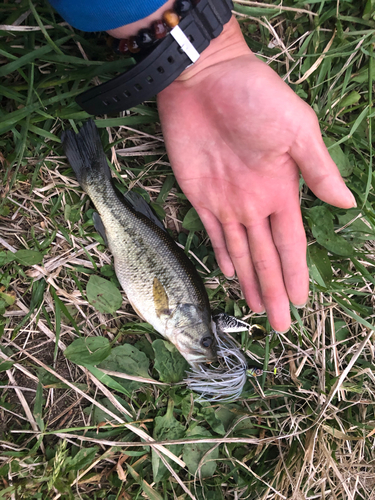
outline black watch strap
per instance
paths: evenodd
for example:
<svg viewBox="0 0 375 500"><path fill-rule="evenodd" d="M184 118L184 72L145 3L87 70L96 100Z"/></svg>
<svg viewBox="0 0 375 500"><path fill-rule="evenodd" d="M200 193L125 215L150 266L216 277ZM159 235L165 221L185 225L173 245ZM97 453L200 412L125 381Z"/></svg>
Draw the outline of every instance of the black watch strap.
<svg viewBox="0 0 375 500"><path fill-rule="evenodd" d="M93 115L117 112L131 108L152 97L164 89L172 82L191 64L194 59L173 36L172 32L178 28L178 33L186 36L190 43L190 48L200 54L203 50L207 48L211 40L217 37L231 17L232 0L201 0L157 46L153 51L128 71L116 77L105 83L90 89L77 96L76 101L85 111Z"/></svg>

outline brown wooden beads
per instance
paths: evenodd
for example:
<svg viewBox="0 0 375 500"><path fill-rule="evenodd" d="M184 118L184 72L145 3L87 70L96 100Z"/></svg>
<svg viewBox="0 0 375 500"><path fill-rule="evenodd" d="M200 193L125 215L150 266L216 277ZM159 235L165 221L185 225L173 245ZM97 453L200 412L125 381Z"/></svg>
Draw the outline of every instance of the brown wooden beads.
<svg viewBox="0 0 375 500"><path fill-rule="evenodd" d="M128 44L128 48L131 53L137 53L141 50L138 43L137 38L136 36L132 36L127 40Z"/></svg>
<svg viewBox="0 0 375 500"><path fill-rule="evenodd" d="M167 10L163 15L163 19L167 25L168 27L173 28L178 25L180 19L178 14L173 10L171 9L172 10Z"/></svg>
<svg viewBox="0 0 375 500"><path fill-rule="evenodd" d="M157 20L152 23L151 28L152 31L156 40L159 40L163 38L167 35L168 31L167 27L163 21L161 20Z"/></svg>
<svg viewBox="0 0 375 500"><path fill-rule="evenodd" d="M169 33L169 31L178 25L181 18L189 12L194 6L198 4L200 0L176 0L173 10L172 8L163 13L163 19L154 21L150 27L141 29L136 36L129 37L129 39L113 40L113 39L107 43L117 52L130 55L138 53L143 50L151 48L153 44L162 39Z"/></svg>

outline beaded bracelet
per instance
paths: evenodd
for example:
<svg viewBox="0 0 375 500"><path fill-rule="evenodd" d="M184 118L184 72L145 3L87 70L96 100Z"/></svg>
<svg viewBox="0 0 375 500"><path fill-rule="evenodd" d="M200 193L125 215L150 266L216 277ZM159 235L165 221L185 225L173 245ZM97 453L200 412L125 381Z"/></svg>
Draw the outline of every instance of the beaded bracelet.
<svg viewBox="0 0 375 500"><path fill-rule="evenodd" d="M200 0L176 0L173 9L170 9L163 13L163 19L154 21L149 28L143 28L134 36L132 36L127 39L120 39L109 37L107 44L117 53L128 55L136 54L142 51L147 51L155 44L164 38L170 31L172 29L179 24L181 18L191 10L195 6L199 3Z"/></svg>

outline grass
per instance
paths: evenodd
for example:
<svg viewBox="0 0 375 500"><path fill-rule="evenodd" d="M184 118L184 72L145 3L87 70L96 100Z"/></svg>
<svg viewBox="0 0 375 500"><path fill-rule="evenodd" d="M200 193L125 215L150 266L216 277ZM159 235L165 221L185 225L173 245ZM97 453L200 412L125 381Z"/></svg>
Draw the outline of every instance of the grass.
<svg viewBox="0 0 375 500"><path fill-rule="evenodd" d="M268 2L237 1L234 5L250 48L274 68L317 113L325 141L357 201L358 208L347 211L324 205L301 182L301 205L309 242L308 253L311 281L310 301L303 310L292 309L294 322L289 333L255 341L245 332L235 336L252 364L267 370L260 379L249 379L241 399L231 404L203 404L160 365L166 349L159 335L135 315L124 295L121 306L110 313L91 306L90 289L96 278L106 278L111 294L118 288L111 257L93 226L91 205L79 187L63 155L59 138L63 128L78 128L88 116L77 107L73 98L95 79L104 81L131 63L110 53L103 34L86 34L72 30L43 2L22 1L16 4L0 3L0 160L3 181L0 202L0 380L0 499L209 499L375 499L374 331L374 178L372 169L375 2L331 0ZM212 307L269 328L266 317L253 315L246 306L237 281L227 282L217 269L209 241L174 180L163 143L155 104L152 100L116 117L97 117L96 121L112 162L119 189L135 188L145 196L192 258L206 283ZM105 353L111 356L104 373L95 366ZM85 338L93 342L91 354L87 352ZM139 370L128 374L131 360ZM85 357L86 368L77 364ZM123 370L122 378L112 375Z"/></svg>

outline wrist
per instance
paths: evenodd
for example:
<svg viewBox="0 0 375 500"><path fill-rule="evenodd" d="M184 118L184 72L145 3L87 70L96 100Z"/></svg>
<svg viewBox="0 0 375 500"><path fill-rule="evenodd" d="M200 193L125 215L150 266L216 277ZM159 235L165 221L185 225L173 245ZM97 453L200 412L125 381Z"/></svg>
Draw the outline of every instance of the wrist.
<svg viewBox="0 0 375 500"><path fill-rule="evenodd" d="M209 70L219 64L242 56L247 55L251 52L243 37L239 24L233 15L230 20L224 25L222 33L216 38L211 41L209 45L201 54L198 60L183 71L180 76L176 78L175 82L186 82L192 78L197 76L202 73L206 74Z"/></svg>
<svg viewBox="0 0 375 500"><path fill-rule="evenodd" d="M208 52L199 68L203 68L230 57L243 51L248 50L235 20L230 23L231 18L232 0L191 0L182 4L182 0L175 0L174 9L166 11L163 16L163 21L153 21L155 32L150 29L141 29L136 36L132 36L124 42L124 48L133 54L144 50L144 56L139 57L137 64L126 72L112 79L77 96L76 101L84 110L91 114L106 114L117 111L128 109L142 102L159 93L177 79L192 63L196 63L200 56L209 46L212 41L221 35L224 28L229 22L229 26L219 44L214 44ZM162 36L158 36L155 26L165 22L169 29L163 31Z"/></svg>

